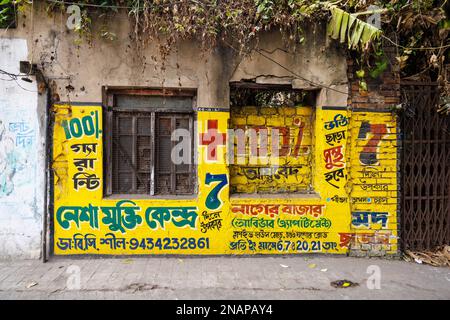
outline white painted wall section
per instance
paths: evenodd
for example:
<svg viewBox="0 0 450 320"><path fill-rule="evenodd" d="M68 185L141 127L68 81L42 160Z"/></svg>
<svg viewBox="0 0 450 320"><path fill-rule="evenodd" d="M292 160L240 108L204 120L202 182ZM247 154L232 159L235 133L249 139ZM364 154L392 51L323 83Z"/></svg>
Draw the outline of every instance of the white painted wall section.
<svg viewBox="0 0 450 320"><path fill-rule="evenodd" d="M31 84L20 79L14 80L9 76L0 74L0 259L18 258L29 259L38 259L41 254L41 239L45 192L45 126L40 125L39 119L43 116L39 115L37 86L35 78ZM0 69L15 74L19 74L19 61L28 59L27 43L25 39L0 39Z"/></svg>

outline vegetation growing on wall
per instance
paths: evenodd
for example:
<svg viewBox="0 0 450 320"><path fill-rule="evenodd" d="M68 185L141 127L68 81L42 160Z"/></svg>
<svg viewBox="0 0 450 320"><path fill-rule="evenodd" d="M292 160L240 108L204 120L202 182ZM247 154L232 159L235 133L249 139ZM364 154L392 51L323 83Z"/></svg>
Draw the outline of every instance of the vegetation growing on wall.
<svg viewBox="0 0 450 320"><path fill-rule="evenodd" d="M260 89L256 89L243 87L239 88L232 88L230 95L230 106L233 107L251 106L264 107L274 107L287 106L292 107L306 103L310 103L310 98L305 91L281 89L270 89L270 85L269 87L264 87Z"/></svg>
<svg viewBox="0 0 450 320"><path fill-rule="evenodd" d="M307 0L235 0L231 1L219 0L86 0L74 1L40 0L46 3L49 11L60 10L64 11L74 3L80 5L82 21L78 31L89 38L89 28L92 22L92 15L100 16L126 9L134 26L135 39L143 42L156 39L161 40L164 44L161 48L162 54L170 52L171 45L181 39L198 39L205 50L218 45L231 46L240 53L250 52L257 43L259 31L279 29L288 44L294 46L306 43L303 28L306 24L319 23L328 23L329 35L359 54L361 65L357 75L364 88L364 77L378 77L386 68L389 62L384 55L381 43L396 46L398 52L396 58L404 78L447 82L445 67L449 59L450 5L447 0L346 0L329 1ZM365 21L375 14L380 14L380 30ZM2 4L14 3L19 6L30 4L32 0L0 0ZM101 29L102 37L112 40L116 37L105 25ZM0 12L1 22L4 13Z"/></svg>

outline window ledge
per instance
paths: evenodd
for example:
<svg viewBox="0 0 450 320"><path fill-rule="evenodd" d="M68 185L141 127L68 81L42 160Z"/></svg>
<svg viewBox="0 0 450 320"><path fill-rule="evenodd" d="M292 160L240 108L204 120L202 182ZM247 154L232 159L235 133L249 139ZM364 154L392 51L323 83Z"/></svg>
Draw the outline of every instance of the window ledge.
<svg viewBox="0 0 450 320"><path fill-rule="evenodd" d="M148 201L155 200L197 200L197 194L187 195L155 195L153 196L145 194L113 194L115 195L105 196L102 198L105 200L117 200L121 199L132 200L150 200Z"/></svg>

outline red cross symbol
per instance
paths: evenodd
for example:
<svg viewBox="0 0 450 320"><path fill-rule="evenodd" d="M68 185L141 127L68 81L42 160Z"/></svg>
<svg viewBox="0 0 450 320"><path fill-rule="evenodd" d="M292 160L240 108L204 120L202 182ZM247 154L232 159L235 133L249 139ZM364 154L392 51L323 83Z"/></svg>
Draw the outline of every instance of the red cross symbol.
<svg viewBox="0 0 450 320"><path fill-rule="evenodd" d="M207 120L207 133L201 133L199 139L200 137L200 145L207 145L207 160L217 160L217 155L216 151L218 145L225 145L226 135L225 133L218 133L218 120Z"/></svg>

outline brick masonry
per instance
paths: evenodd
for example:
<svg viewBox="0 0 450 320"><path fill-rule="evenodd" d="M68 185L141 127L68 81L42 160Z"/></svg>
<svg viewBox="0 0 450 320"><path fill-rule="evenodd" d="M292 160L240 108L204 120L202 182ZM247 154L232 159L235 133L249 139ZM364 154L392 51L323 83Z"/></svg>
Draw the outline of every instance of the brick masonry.
<svg viewBox="0 0 450 320"><path fill-rule="evenodd" d="M349 84L348 106L354 109L383 110L390 109L400 103L400 75L398 65L392 63L395 59L395 48L391 47L385 47L385 53L390 62L387 69L381 74L379 78L375 79L368 76L363 79L367 82L368 88L367 92L360 89L358 76L356 76L356 72L359 68L353 57L349 57L347 61L348 67L348 72L347 72Z"/></svg>

